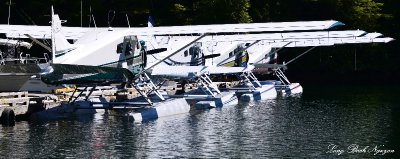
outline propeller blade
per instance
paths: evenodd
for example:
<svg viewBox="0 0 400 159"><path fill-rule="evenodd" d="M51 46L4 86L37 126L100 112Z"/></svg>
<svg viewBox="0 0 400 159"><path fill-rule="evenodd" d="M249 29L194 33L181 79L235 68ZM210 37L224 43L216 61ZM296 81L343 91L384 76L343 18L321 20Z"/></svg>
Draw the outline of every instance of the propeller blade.
<svg viewBox="0 0 400 159"><path fill-rule="evenodd" d="M213 58L220 56L222 54L213 54L209 55L203 56L204 59Z"/></svg>
<svg viewBox="0 0 400 159"><path fill-rule="evenodd" d="M159 49L155 49L146 51L146 52L148 55L160 53L168 50L166 49L168 48L157 48Z"/></svg>

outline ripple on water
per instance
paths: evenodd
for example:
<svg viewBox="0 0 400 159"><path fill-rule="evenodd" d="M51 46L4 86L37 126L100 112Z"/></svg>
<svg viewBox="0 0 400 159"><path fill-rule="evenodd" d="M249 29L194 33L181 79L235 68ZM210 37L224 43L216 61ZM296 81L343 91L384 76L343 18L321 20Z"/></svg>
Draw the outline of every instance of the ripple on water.
<svg viewBox="0 0 400 159"><path fill-rule="evenodd" d="M397 97L391 97L392 92L386 92L379 89L346 91L350 88L336 89L324 93L325 88L309 88L301 98L280 98L273 100L225 107L221 109L214 109L202 111L195 111L188 114L178 115L138 124L133 122L126 117L97 114L85 117L74 117L58 121L32 122L18 122L15 127L0 127L0 154L5 158L101 158L150 158L173 157L196 157L209 158L213 157L232 158L267 158L278 157L329 158L335 155L326 153L330 144L345 146L356 144L368 146L383 144L391 146L399 146L397 135L399 128ZM348 155L348 157L374 157L367 154L360 156Z"/></svg>

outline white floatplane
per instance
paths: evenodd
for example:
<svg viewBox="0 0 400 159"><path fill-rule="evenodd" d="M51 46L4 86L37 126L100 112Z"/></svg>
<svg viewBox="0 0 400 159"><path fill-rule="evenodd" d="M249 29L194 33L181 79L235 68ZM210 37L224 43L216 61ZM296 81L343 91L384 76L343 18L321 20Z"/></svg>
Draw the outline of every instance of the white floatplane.
<svg viewBox="0 0 400 159"><path fill-rule="evenodd" d="M155 118L189 111L188 104L179 99L180 103L175 107L167 106L172 104L153 104L147 96L148 92L143 91L142 86L147 86L162 100L164 100L145 72L152 69L154 70L159 63L190 46L198 41L209 33L230 33L235 32L239 33L275 31L310 30L326 29L342 23L335 21L293 22L279 23L232 24L220 25L187 26L167 27L141 28L91 28L61 27L61 21L58 16L52 12L52 27L44 26L30 26L0 25L0 33L5 33L7 37L22 38L29 38L36 42L36 39L52 39L52 63L43 65L36 65L41 71L41 77L44 82L51 84L70 84L93 85L106 83L121 82L131 83L146 99L146 103L136 103L132 102L118 103L113 103L97 101L90 102L88 98L79 103L76 99L70 101L75 104L74 109L100 109L115 108L115 105L123 104L134 107L136 111L133 115L137 120ZM164 51L163 49L145 50L137 36L140 35L163 35L194 34L203 34L188 42L181 43L176 49L167 51L169 55L163 59L150 65L146 66L146 53L152 54ZM233 68L221 69L222 73L230 72ZM66 39L71 39L75 40L75 44L70 44ZM234 72L238 72L237 68Z"/></svg>
<svg viewBox="0 0 400 159"><path fill-rule="evenodd" d="M191 48L169 59L165 63L169 65L186 65L195 66L202 65L211 66L215 65L220 66L246 66L249 64L254 65L258 68L263 68L272 69L274 73L280 80L280 82L261 81L262 85L275 85L282 94L287 95L299 94L303 91L300 83L290 83L280 68L288 68L285 66L293 61L282 65L274 65L268 64L272 60L277 58L277 52L284 47L314 47L306 52L306 53L318 46L329 46L341 44L368 43L386 43L392 41L392 38L382 38L382 34L376 33L368 33L358 30L352 30L350 31L334 31L314 32L280 33L237 35L218 35L208 36L200 40ZM158 46L163 45L167 47L172 45L168 42L184 41L188 38L194 36L163 36L157 40L156 38L150 38L150 44ZM250 95L244 94L245 97ZM257 82L252 82L256 84Z"/></svg>

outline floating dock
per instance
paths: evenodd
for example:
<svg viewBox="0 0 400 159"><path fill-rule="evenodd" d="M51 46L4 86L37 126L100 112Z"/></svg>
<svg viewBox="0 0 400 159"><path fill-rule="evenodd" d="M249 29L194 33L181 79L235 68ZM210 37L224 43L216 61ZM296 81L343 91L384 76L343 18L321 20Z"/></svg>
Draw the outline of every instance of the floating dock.
<svg viewBox="0 0 400 159"><path fill-rule="evenodd" d="M182 87L178 84L165 86L159 88L166 100L157 99L157 96L149 95L151 102L145 100L135 88L123 89L119 89L115 86L87 87L58 89L53 91L53 94L48 94L21 92L14 92L0 93L0 122L4 125L13 125L18 117L29 117L27 119L33 119L56 120L66 118L72 115L84 115L110 111L124 112L125 116L127 115L133 118L137 122L155 119L161 117L169 116L178 114L187 113L192 109L203 109L220 108L224 106L236 105L240 100L244 101L273 99L276 98L276 91L274 86L269 83L263 83L262 87L251 89L246 87L242 88L230 88L223 91L211 91L213 95L208 94L196 84L187 84ZM221 82L216 84L218 86L235 87L239 82ZM186 89L186 93L178 95L175 93Z"/></svg>
<svg viewBox="0 0 400 159"><path fill-rule="evenodd" d="M6 126L10 126L14 125L17 118L23 118L32 114L36 112L41 111L47 108L50 104L54 102L53 98L57 98L53 95L49 95L51 94L46 95L40 94L31 94L27 92L2 92L4 93L0 93L0 122L1 124Z"/></svg>

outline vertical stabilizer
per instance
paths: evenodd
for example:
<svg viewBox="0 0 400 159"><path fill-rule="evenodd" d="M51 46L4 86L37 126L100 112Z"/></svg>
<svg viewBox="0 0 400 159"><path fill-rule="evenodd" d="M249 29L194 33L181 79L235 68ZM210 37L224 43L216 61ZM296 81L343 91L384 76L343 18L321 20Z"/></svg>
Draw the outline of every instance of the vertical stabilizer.
<svg viewBox="0 0 400 159"><path fill-rule="evenodd" d="M56 53L55 48L55 36L54 32L55 28L54 30L54 24L53 26L54 22L54 17L53 19L54 11L53 6L51 6L51 12L52 18L51 22L52 26L51 29L51 33L52 49L52 60L54 63L55 59L55 51Z"/></svg>
<svg viewBox="0 0 400 159"><path fill-rule="evenodd" d="M149 35L150 42L151 44L154 48L155 49L156 49L160 48L158 44L154 35ZM148 27L154 27L154 21L150 15L148 18Z"/></svg>
<svg viewBox="0 0 400 159"><path fill-rule="evenodd" d="M148 27L154 27L154 21L150 15L148 18Z"/></svg>
<svg viewBox="0 0 400 159"><path fill-rule="evenodd" d="M64 54L74 48L73 45L68 42L64 35L62 31L62 25L61 27L62 22L57 14L54 14L54 11L53 6L51 10L52 14L52 47L53 59L54 59L58 56L56 55Z"/></svg>

